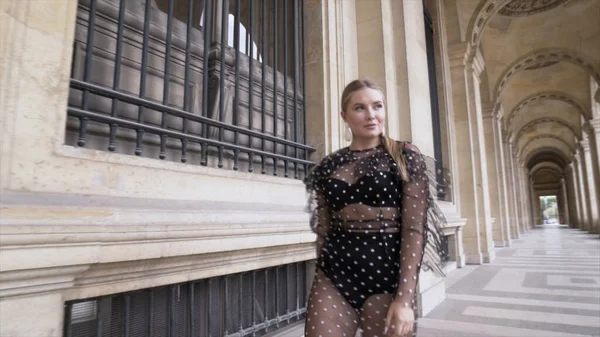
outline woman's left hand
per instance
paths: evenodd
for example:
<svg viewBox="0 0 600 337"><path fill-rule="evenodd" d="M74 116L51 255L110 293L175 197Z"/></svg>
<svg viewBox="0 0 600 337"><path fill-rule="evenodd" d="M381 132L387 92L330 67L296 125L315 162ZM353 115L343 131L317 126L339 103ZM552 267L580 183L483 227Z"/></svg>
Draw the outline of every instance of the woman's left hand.
<svg viewBox="0 0 600 337"><path fill-rule="evenodd" d="M415 318L413 309L411 307L407 307L402 303L398 301L392 301L392 302L388 311L386 319L385 333L389 336L398 337L409 337L413 330Z"/></svg>

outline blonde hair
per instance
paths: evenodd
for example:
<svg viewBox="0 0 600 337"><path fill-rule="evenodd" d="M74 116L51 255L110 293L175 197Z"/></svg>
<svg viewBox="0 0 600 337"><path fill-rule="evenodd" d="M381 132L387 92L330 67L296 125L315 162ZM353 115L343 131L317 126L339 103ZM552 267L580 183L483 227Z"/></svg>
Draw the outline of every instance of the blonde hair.
<svg viewBox="0 0 600 337"><path fill-rule="evenodd" d="M398 167L399 175L403 181L408 181L409 179L406 163L402 154L402 150L400 144L382 133L380 136L381 138L381 142L386 150L391 156ZM353 93L362 89L367 88L373 89L379 91L384 97L382 89L373 81L368 79L358 79L349 83L342 92L341 103L342 111L346 111L347 106Z"/></svg>

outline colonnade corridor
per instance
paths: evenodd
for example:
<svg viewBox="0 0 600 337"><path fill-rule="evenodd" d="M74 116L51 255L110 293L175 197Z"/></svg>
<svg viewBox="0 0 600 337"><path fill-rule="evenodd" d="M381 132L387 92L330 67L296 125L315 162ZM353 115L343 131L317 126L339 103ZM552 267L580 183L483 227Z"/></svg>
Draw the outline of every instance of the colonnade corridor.
<svg viewBox="0 0 600 337"><path fill-rule="evenodd" d="M447 299L425 317L419 320L419 337L481 337L485 336L536 337L569 337L600 336L600 240L597 234L591 234L562 225L550 224L538 226L513 242L510 247L496 249L497 257L492 263L476 266L469 265L450 274L447 281Z"/></svg>

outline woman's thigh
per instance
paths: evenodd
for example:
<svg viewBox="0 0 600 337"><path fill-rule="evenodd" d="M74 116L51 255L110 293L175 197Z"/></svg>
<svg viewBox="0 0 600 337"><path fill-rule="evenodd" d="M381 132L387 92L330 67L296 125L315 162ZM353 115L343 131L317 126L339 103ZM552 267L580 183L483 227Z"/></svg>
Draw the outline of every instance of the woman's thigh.
<svg viewBox="0 0 600 337"><path fill-rule="evenodd" d="M363 337L374 337L376 336L381 337L386 336L384 333L386 319L388 310L393 299L391 294L376 294L370 296L363 305L360 317L360 326L363 331ZM415 312L415 325L414 323L412 334L408 335L415 337L417 329L416 316L416 309Z"/></svg>
<svg viewBox="0 0 600 337"><path fill-rule="evenodd" d="M359 324L359 318L356 310L352 307L324 273L318 268L313 283L308 301L307 313L305 323L305 337L312 337L327 336L336 337L354 337Z"/></svg>

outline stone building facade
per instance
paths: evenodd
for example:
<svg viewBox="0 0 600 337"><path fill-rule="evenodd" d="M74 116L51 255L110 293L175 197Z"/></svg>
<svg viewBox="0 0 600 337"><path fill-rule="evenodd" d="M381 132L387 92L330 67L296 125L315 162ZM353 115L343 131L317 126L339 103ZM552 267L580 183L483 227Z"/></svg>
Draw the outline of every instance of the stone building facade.
<svg viewBox="0 0 600 337"><path fill-rule="evenodd" d="M276 335L301 323L314 260L314 236L309 230L302 179L310 163L345 145L339 102L344 85L357 77L369 77L383 86L388 111L387 135L412 142L434 159L441 189L436 195L449 223L445 229L450 257L447 273L466 264L486 264L494 259L496 247L505 247L543 221L538 197L556 195L561 222L588 232L600 233L600 2L595 0L148 0L2 0L0 9L0 109L1 113L0 336L67 336L126 335L135 331L143 335L220 335L243 336L254 333ZM445 299L445 280L423 272L420 289L423 316Z"/></svg>

